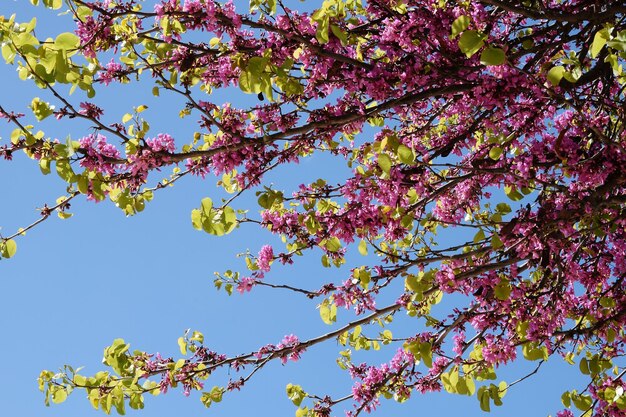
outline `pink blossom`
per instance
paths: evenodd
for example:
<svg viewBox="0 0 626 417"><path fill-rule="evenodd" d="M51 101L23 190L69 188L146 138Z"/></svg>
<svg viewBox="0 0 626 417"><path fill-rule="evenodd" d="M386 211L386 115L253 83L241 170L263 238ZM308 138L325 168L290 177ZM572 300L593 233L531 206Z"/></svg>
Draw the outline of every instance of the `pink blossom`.
<svg viewBox="0 0 626 417"><path fill-rule="evenodd" d="M281 356L281 361L284 365L287 361L287 360L298 361L301 355L305 350L304 348L300 347L300 342L297 336L291 334L285 336L281 342L275 347L278 349L292 348L291 349L288 354Z"/></svg>
<svg viewBox="0 0 626 417"><path fill-rule="evenodd" d="M119 80L120 77L124 75L122 64L116 63L112 58L111 61L104 66L104 71L100 71L98 74L98 80L108 86L111 82L115 80Z"/></svg>
<svg viewBox="0 0 626 417"><path fill-rule="evenodd" d="M257 258L257 265L261 271L268 272L270 271L270 265L273 261L274 255L272 246L268 245L264 245L259 252Z"/></svg>
<svg viewBox="0 0 626 417"><path fill-rule="evenodd" d="M173 153L176 147L174 139L168 134L161 133L157 135L157 137L150 139L146 139L147 144L153 152L162 152Z"/></svg>
<svg viewBox="0 0 626 417"><path fill-rule="evenodd" d="M241 294L251 291L252 288L255 284L256 280L250 277L242 277L239 281L237 285L237 291Z"/></svg>

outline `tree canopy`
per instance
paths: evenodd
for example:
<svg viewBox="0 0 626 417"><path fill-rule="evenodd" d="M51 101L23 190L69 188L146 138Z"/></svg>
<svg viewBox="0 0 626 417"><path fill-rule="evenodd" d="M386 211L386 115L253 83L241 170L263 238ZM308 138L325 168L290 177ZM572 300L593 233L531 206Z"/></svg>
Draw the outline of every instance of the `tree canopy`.
<svg viewBox="0 0 626 417"><path fill-rule="evenodd" d="M563 393L561 416L623 416L626 409L623 356L626 339L626 153L625 112L626 4L621 1L579 0L325 0L315 8L276 0L251 0L249 5L209 0L30 0L34 4L69 12L77 25L47 40L37 37L37 21L17 22L14 17L0 17L0 40L3 59L17 68L18 77L43 89L27 110L0 107L0 114L14 129L0 145L0 155L10 161L20 150L36 162L44 175L54 173L67 183L67 195L44 208L36 222L0 239L2 258L15 256L21 234L53 215L68 219L73 198L112 202L128 216L140 213L151 200L184 177L216 178L230 198L205 197L191 213L192 227L212 235L223 236L242 226L264 228L281 237L283 246L265 245L245 256L245 270L218 272L214 287L227 293L245 293L259 286L288 290L318 301L319 318L329 325L329 332L304 341L293 335L241 355L213 351L199 331L189 331L179 339L180 359L130 349L125 340L117 339L103 353L106 370L87 376L67 365L64 372L42 371L38 382L47 402L62 403L73 390L84 390L92 406L107 412L143 408L146 396L174 389L202 391L201 400L207 407L240 388L270 361L297 361L311 346L335 339L340 343L337 363L354 380L345 397L335 398L290 383L286 389L299 417L323 417L346 410L350 416L373 411L383 398L402 402L415 395L440 390L476 397L482 411L501 404L509 386L497 376L499 366L519 359L541 363L558 358L579 366L589 384ZM117 121L97 104L97 93L115 82L150 89L156 101L181 97L180 124L196 125L195 134L184 138L176 127L153 133L142 102ZM264 181L265 174L284 165L293 165L314 154L332 154L334 165L350 174L337 183L321 178L291 190L276 189ZM299 281L275 283L270 280L273 265L284 264L297 271L300 256L318 257L333 273L320 288L308 288ZM83 121L89 126L80 140L52 138L38 127L48 117L63 125ZM388 362L380 365L352 361L353 350L388 350ZM256 194L258 206L240 207L240 195ZM414 327L393 326L399 314L413 317ZM434 306L450 298L456 307L442 314ZM345 261L349 251L363 255L360 265ZM219 369L228 369L230 375L209 387ZM228 104L214 98L221 89L234 98ZM352 317L346 324L336 324L338 314Z"/></svg>

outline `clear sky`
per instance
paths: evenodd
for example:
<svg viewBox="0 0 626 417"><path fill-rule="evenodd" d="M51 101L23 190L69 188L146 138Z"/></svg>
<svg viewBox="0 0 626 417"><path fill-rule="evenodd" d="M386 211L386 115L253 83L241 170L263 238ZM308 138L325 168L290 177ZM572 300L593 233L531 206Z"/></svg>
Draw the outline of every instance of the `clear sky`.
<svg viewBox="0 0 626 417"><path fill-rule="evenodd" d="M45 408L42 395L37 389L36 378L42 369L54 370L63 365L85 366L83 373L89 375L103 369L101 362L102 349L119 336L131 343L131 347L168 356L179 355L176 339L188 328L204 332L207 346L229 356L250 351L268 343L278 343L284 335L294 333L304 340L333 330L319 319L315 303L295 294L260 287L246 295L218 293L213 288L213 272L231 268L243 271L244 263L234 255L249 249L255 254L264 243L279 243L275 237L248 224L225 237L213 237L191 228L190 213L206 195L216 200L222 196L213 179L188 178L170 189L160 191L142 214L129 218L107 201L97 204L79 199L71 204L74 215L69 221L52 218L18 239L17 257L0 262L0 356L3 365L0 380L0 416L59 416L68 417L96 415L82 391L76 392L63 404ZM255 415L292 416L295 409L284 393L287 382L298 383L313 394L347 395L352 384L347 374L340 371L335 362L340 347L332 341L307 352L299 363L272 364L254 377L242 391L227 394L223 402L206 411L196 392L186 399L178 389L156 398L146 397L146 408L138 413L144 417L165 417L174 415L236 417ZM65 192L65 183L54 175L42 176L36 163L17 153L13 162L0 161L0 225L3 236L38 219L37 207L52 203ZM503 408L493 409L490 415L511 417L545 416L560 409L560 393L571 387L579 372L556 359L556 363L508 392ZM183 103L170 96L150 103L150 88L115 86L100 89L94 101L106 110L105 117L114 122L138 104L150 104L146 116L153 124L153 133L167 132L185 142L193 127L176 116ZM403 405L385 401L376 415L412 416L429 414L475 416L483 415L476 398L444 394L416 395ZM321 268L318 255L297 260L296 266L276 268L266 278L273 283L289 283L307 288L317 288L323 282L344 280L350 268L364 261L356 256L350 257L352 264L341 270ZM17 14L17 21L26 21L38 15L39 37L73 29L69 17L31 6L28 0L0 0L0 15ZM55 103L50 95L19 79L13 67L0 64L1 106L24 113L34 95ZM266 181L275 183L277 188L288 187L329 175L339 176L330 158L314 157L300 165L271 174ZM52 117L42 125L48 136L77 139L91 132L89 126L72 123L56 123ZM535 364L522 360L503 374L509 383L533 369ZM389 360L396 348L368 356L375 365ZM415 323L405 318L397 331L410 335L419 331ZM221 372L208 379L205 386L224 385L228 376ZM236 208L256 209L253 193L237 203ZM7 143L12 127L3 122L0 126L1 145ZM236 92L228 92L228 100L246 100ZM215 100L226 100L224 93ZM127 414L138 414L127 407ZM343 415L339 407L334 415Z"/></svg>

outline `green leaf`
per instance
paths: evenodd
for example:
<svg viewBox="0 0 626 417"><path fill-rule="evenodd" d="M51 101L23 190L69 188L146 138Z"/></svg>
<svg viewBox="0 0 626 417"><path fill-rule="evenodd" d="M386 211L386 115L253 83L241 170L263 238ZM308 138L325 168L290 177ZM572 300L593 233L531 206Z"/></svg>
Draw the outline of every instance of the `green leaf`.
<svg viewBox="0 0 626 417"><path fill-rule="evenodd" d="M548 360L548 355L547 348L544 346L538 346L536 342L526 342L522 347L522 351L524 358L531 361L542 360Z"/></svg>
<svg viewBox="0 0 626 417"><path fill-rule="evenodd" d="M180 351L182 355L186 355L187 353L187 344L184 338L183 337L179 337L177 341Z"/></svg>
<svg viewBox="0 0 626 417"><path fill-rule="evenodd" d="M177 370L181 368L185 365L185 359L180 359L174 363L174 370Z"/></svg>
<svg viewBox="0 0 626 417"><path fill-rule="evenodd" d="M566 80L572 83L573 83L577 82L580 77L582 76L582 72L581 69L576 67L569 71L565 71L563 75Z"/></svg>
<svg viewBox="0 0 626 417"><path fill-rule="evenodd" d="M463 378L459 378L456 384L456 392L461 395L470 395L467 387L466 380Z"/></svg>
<svg viewBox="0 0 626 417"><path fill-rule="evenodd" d="M499 237L495 232L491 237L491 245L494 250L497 250L503 247L504 245L500 238Z"/></svg>
<svg viewBox="0 0 626 417"><path fill-rule="evenodd" d="M57 214L59 218L64 219L64 220L69 218L73 216L73 215L74 214L63 211L59 211Z"/></svg>
<svg viewBox="0 0 626 417"><path fill-rule="evenodd" d="M464 379L465 379L465 384L467 388L468 395L472 396L475 394L476 390L476 386L474 380L471 376L467 376L467 374Z"/></svg>
<svg viewBox="0 0 626 417"><path fill-rule="evenodd" d="M622 52L626 52L626 41L622 39L615 39L608 42L607 43L608 46L618 51Z"/></svg>
<svg viewBox="0 0 626 417"><path fill-rule="evenodd" d="M80 45L80 39L75 34L68 32L62 33L57 36L54 42L55 48L63 50L70 50L77 49Z"/></svg>
<svg viewBox="0 0 626 417"><path fill-rule="evenodd" d="M494 289L495 297L499 300L503 301L509 299L511 292L511 287L509 281L505 278L501 278L500 282L494 287Z"/></svg>
<svg viewBox="0 0 626 417"><path fill-rule="evenodd" d="M221 219L224 227L224 234L227 234L231 232L236 228L238 224L235 211L232 207L226 205L222 211Z"/></svg>
<svg viewBox="0 0 626 417"><path fill-rule="evenodd" d="M409 165L413 164L415 160L415 156L410 148L402 144L398 146L397 154L399 159L402 163Z"/></svg>
<svg viewBox="0 0 626 417"><path fill-rule="evenodd" d="M551 68L547 74L547 78L553 86L558 86L565 73L565 67L561 65L560 65L552 68Z"/></svg>
<svg viewBox="0 0 626 417"><path fill-rule="evenodd" d="M576 407L577 408L582 411L586 411L592 406L593 402L591 396L587 395L582 395L576 394L572 391L571 398L572 401Z"/></svg>
<svg viewBox="0 0 626 417"><path fill-rule="evenodd" d="M255 79L253 75L247 70L242 70L240 74L238 84L241 90L246 93L254 93L255 88L254 87Z"/></svg>
<svg viewBox="0 0 626 417"><path fill-rule="evenodd" d="M518 201L523 199L524 197L517 189L515 186L509 185L505 185L504 190L506 195L513 201Z"/></svg>
<svg viewBox="0 0 626 417"><path fill-rule="evenodd" d="M481 64L488 66L497 66L501 65L505 62L506 58L505 52L500 48L490 46L485 49L481 54L480 60Z"/></svg>
<svg viewBox="0 0 626 417"><path fill-rule="evenodd" d="M365 256L368 254L367 241L363 240L361 240L358 246L358 250L361 255Z"/></svg>
<svg viewBox="0 0 626 417"><path fill-rule="evenodd" d="M213 401L211 397L211 393L207 392L203 392L201 397L201 401L206 408L209 408L211 405Z"/></svg>
<svg viewBox="0 0 626 417"><path fill-rule="evenodd" d="M43 175L47 175L50 174L50 160L48 159L42 158L41 160L40 158L39 165L40 169Z"/></svg>
<svg viewBox="0 0 626 417"><path fill-rule="evenodd" d="M504 395L503 393L501 396L500 388L494 384L490 384L489 387L489 393L491 398L496 406L500 406L503 404L501 400L501 399Z"/></svg>
<svg viewBox="0 0 626 417"><path fill-rule="evenodd" d="M13 40L14 44L24 52L26 49L33 50L33 48L26 48L29 47L34 47L40 44L36 37L29 33L21 33L14 37Z"/></svg>
<svg viewBox="0 0 626 417"><path fill-rule="evenodd" d="M7 43L2 46L1 51L2 55L5 60L6 64L13 64L14 60L17 55L15 50L12 45L11 45Z"/></svg>
<svg viewBox="0 0 626 417"><path fill-rule="evenodd" d="M567 391L563 393L561 397L561 400L563 404L566 408L570 408L571 406L571 400L570 393L571 392Z"/></svg>
<svg viewBox="0 0 626 417"><path fill-rule="evenodd" d="M333 34L340 40L341 44L345 46L347 43L347 35L339 26L332 24L334 25L330 25L330 28Z"/></svg>
<svg viewBox="0 0 626 417"><path fill-rule="evenodd" d="M422 291L423 290L421 286L420 287L420 282L417 275L411 274L405 278L405 287L411 291L416 292Z"/></svg>
<svg viewBox="0 0 626 417"><path fill-rule="evenodd" d="M470 21L469 17L465 15L461 15L454 21L452 25L452 29L450 37L453 38L457 37L460 33L464 32L469 26Z"/></svg>
<svg viewBox="0 0 626 417"><path fill-rule="evenodd" d="M582 358L579 364L579 368L582 374L583 373L584 375L588 375L591 373L589 367L589 363L587 359L586 358Z"/></svg>
<svg viewBox="0 0 626 417"><path fill-rule="evenodd" d="M489 391L486 387L482 386L478 391L477 396L479 400L481 410L485 411L486 412L490 412L490 398Z"/></svg>
<svg viewBox="0 0 626 417"><path fill-rule="evenodd" d="M73 171L71 165L67 159L61 159L56 161L56 169L58 176L67 182L71 183L75 181L76 175Z"/></svg>
<svg viewBox="0 0 626 417"><path fill-rule="evenodd" d="M201 200L201 206L202 212L205 216L209 216L212 215L212 210L213 204L211 199L207 197Z"/></svg>
<svg viewBox="0 0 626 417"><path fill-rule="evenodd" d="M591 57L595 59L599 54L602 49L607 43L611 39L610 33L608 28L604 28L596 33L593 40L590 50Z"/></svg>
<svg viewBox="0 0 626 417"><path fill-rule="evenodd" d="M190 340L199 342L200 343L204 343L204 336L201 332L197 331L193 331L192 336Z"/></svg>
<svg viewBox="0 0 626 417"><path fill-rule="evenodd" d="M469 58L475 54L484 44L485 35L479 32L472 30L465 30L459 39L458 44L461 51Z"/></svg>
<svg viewBox="0 0 626 417"><path fill-rule="evenodd" d="M378 155L378 165L384 173L389 174L392 166L392 161L390 156L384 153L382 153Z"/></svg>
<svg viewBox="0 0 626 417"><path fill-rule="evenodd" d="M265 72L265 70L270 59L266 57L260 57L256 56L249 59L247 66L247 68L253 76L258 77Z"/></svg>
<svg viewBox="0 0 626 417"><path fill-rule="evenodd" d="M503 215L510 213L512 211L509 204L505 203L498 203L496 207L497 212Z"/></svg>
<svg viewBox="0 0 626 417"><path fill-rule="evenodd" d="M41 121L51 115L53 112L54 107L49 105L49 103L42 101L37 97L32 99L30 107L32 109L33 113L37 119L37 120Z"/></svg>
<svg viewBox="0 0 626 417"><path fill-rule="evenodd" d="M306 394L299 385L294 385L290 383L286 385L286 391L289 398L293 403L294 405L299 407L302 402L305 397L306 399Z"/></svg>
<svg viewBox="0 0 626 417"><path fill-rule="evenodd" d="M323 247L325 248L330 252L336 252L340 250L341 249L341 245L340 241L337 237L332 237L323 241Z"/></svg>
<svg viewBox="0 0 626 417"><path fill-rule="evenodd" d="M32 32L35 28L36 27L37 19L36 18L32 18L32 19L29 23L24 25L24 31L28 33Z"/></svg>
<svg viewBox="0 0 626 417"><path fill-rule="evenodd" d="M450 373L442 373L440 377L443 386L447 393L456 393L456 385L451 383L450 377Z"/></svg>
<svg viewBox="0 0 626 417"><path fill-rule="evenodd" d="M59 404L64 402L67 398L67 390L64 388L60 388L52 392L52 400L55 404Z"/></svg>
<svg viewBox="0 0 626 417"><path fill-rule="evenodd" d="M239 85L241 90L247 93L258 93L262 92L265 93L269 100L273 95L270 74L265 72L267 65L269 62L269 58L265 57L252 57L248 62L246 68L242 70L239 79Z"/></svg>
<svg viewBox="0 0 626 417"><path fill-rule="evenodd" d="M335 304L330 302L328 299L325 299L319 306L321 320L326 324L330 325L336 321L336 314L337 308Z"/></svg>
<svg viewBox="0 0 626 417"><path fill-rule="evenodd" d="M211 391L210 394L211 398L213 402L218 403L222 401L224 392L224 389L220 387L216 386L214 386Z"/></svg>
<svg viewBox="0 0 626 417"><path fill-rule="evenodd" d="M473 239L474 243L477 243L485 239L485 233L483 229L480 229L475 235Z"/></svg>
<svg viewBox="0 0 626 417"><path fill-rule="evenodd" d="M87 379L83 376L76 374L75 376L74 374L73 381L74 383L79 386L85 386L87 383Z"/></svg>
<svg viewBox="0 0 626 417"><path fill-rule="evenodd" d="M503 152L502 148L495 146L496 147L492 147L489 152L489 157L494 160L498 160L502 154Z"/></svg>
<svg viewBox="0 0 626 417"><path fill-rule="evenodd" d="M43 0L43 2L44 6L50 8L54 10L56 10L62 7L62 1L64 0Z"/></svg>
<svg viewBox="0 0 626 417"><path fill-rule="evenodd" d="M320 44L324 44L329 42L329 34L330 20L330 16L324 15L321 19L317 21L316 38Z"/></svg>
<svg viewBox="0 0 626 417"><path fill-rule="evenodd" d="M424 342L419 344L419 350L421 358L423 362L428 368L432 368L432 346L430 342ZM458 373L457 371L457 375L458 377Z"/></svg>
<svg viewBox="0 0 626 417"><path fill-rule="evenodd" d="M17 248L17 246L13 239L9 239L0 244L0 254L5 258L10 258L14 256L16 252Z"/></svg>
<svg viewBox="0 0 626 417"><path fill-rule="evenodd" d="M197 209L193 209L191 213L191 219L193 227L198 230L202 230L202 214L201 210Z"/></svg>

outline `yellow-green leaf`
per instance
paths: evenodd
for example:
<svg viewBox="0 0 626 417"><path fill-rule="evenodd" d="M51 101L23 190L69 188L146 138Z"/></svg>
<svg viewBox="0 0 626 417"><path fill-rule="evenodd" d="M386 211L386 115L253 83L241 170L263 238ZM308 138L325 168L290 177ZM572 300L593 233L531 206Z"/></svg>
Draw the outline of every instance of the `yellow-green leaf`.
<svg viewBox="0 0 626 417"><path fill-rule="evenodd" d="M320 304L319 308L320 312L320 316L323 322L330 325L336 321L336 312L337 308L335 304L326 299Z"/></svg>
<svg viewBox="0 0 626 417"><path fill-rule="evenodd" d="M595 59L599 54L602 49L610 39L610 33L608 28L604 28L596 33L593 40L590 50L591 57Z"/></svg>
<svg viewBox="0 0 626 417"><path fill-rule="evenodd" d="M177 343L178 341L179 348L182 355L186 355L187 353L187 345L183 337L179 337Z"/></svg>
<svg viewBox="0 0 626 417"><path fill-rule="evenodd" d="M500 48L490 46L483 51L480 58L481 64L489 66L497 66L501 65L505 62L506 58L505 52Z"/></svg>
<svg viewBox="0 0 626 417"><path fill-rule="evenodd" d="M361 240L358 246L358 250L361 255L366 256L368 253L367 243L365 240Z"/></svg>
<svg viewBox="0 0 626 417"><path fill-rule="evenodd" d="M553 86L558 86L565 73L565 67L561 65L554 67L550 69L547 75L547 78Z"/></svg>
<svg viewBox="0 0 626 417"><path fill-rule="evenodd" d="M16 252L17 248L17 246L14 240L10 239L1 244L0 247L0 252L3 258L10 258L14 256Z"/></svg>
<svg viewBox="0 0 626 417"><path fill-rule="evenodd" d="M79 38L74 34L69 32L65 32L58 35L55 40L54 44L57 49L70 50L78 48L80 44Z"/></svg>
<svg viewBox="0 0 626 417"><path fill-rule="evenodd" d="M402 144L398 146L397 154L400 161L404 163L404 164L411 165L414 163L415 159L413 152L410 148Z"/></svg>
<svg viewBox="0 0 626 417"><path fill-rule="evenodd" d="M454 38L466 30L469 26L470 21L469 17L465 15L461 15L454 21L452 25L451 38Z"/></svg>
<svg viewBox="0 0 626 417"><path fill-rule="evenodd" d="M484 44L485 35L479 32L472 30L465 30L459 39L458 44L461 51L469 58L475 54Z"/></svg>
<svg viewBox="0 0 626 417"><path fill-rule="evenodd" d="M389 155L385 154L386 153L382 153L378 155L378 166L380 167L383 172L389 174L392 166L392 161Z"/></svg>
<svg viewBox="0 0 626 417"><path fill-rule="evenodd" d="M489 157L494 160L498 160L502 154L502 148L501 148L497 146L492 148L491 148L489 152Z"/></svg>
<svg viewBox="0 0 626 417"><path fill-rule="evenodd" d="M52 392L52 400L55 404L59 404L63 402L67 399L67 392L65 388L61 388Z"/></svg>

